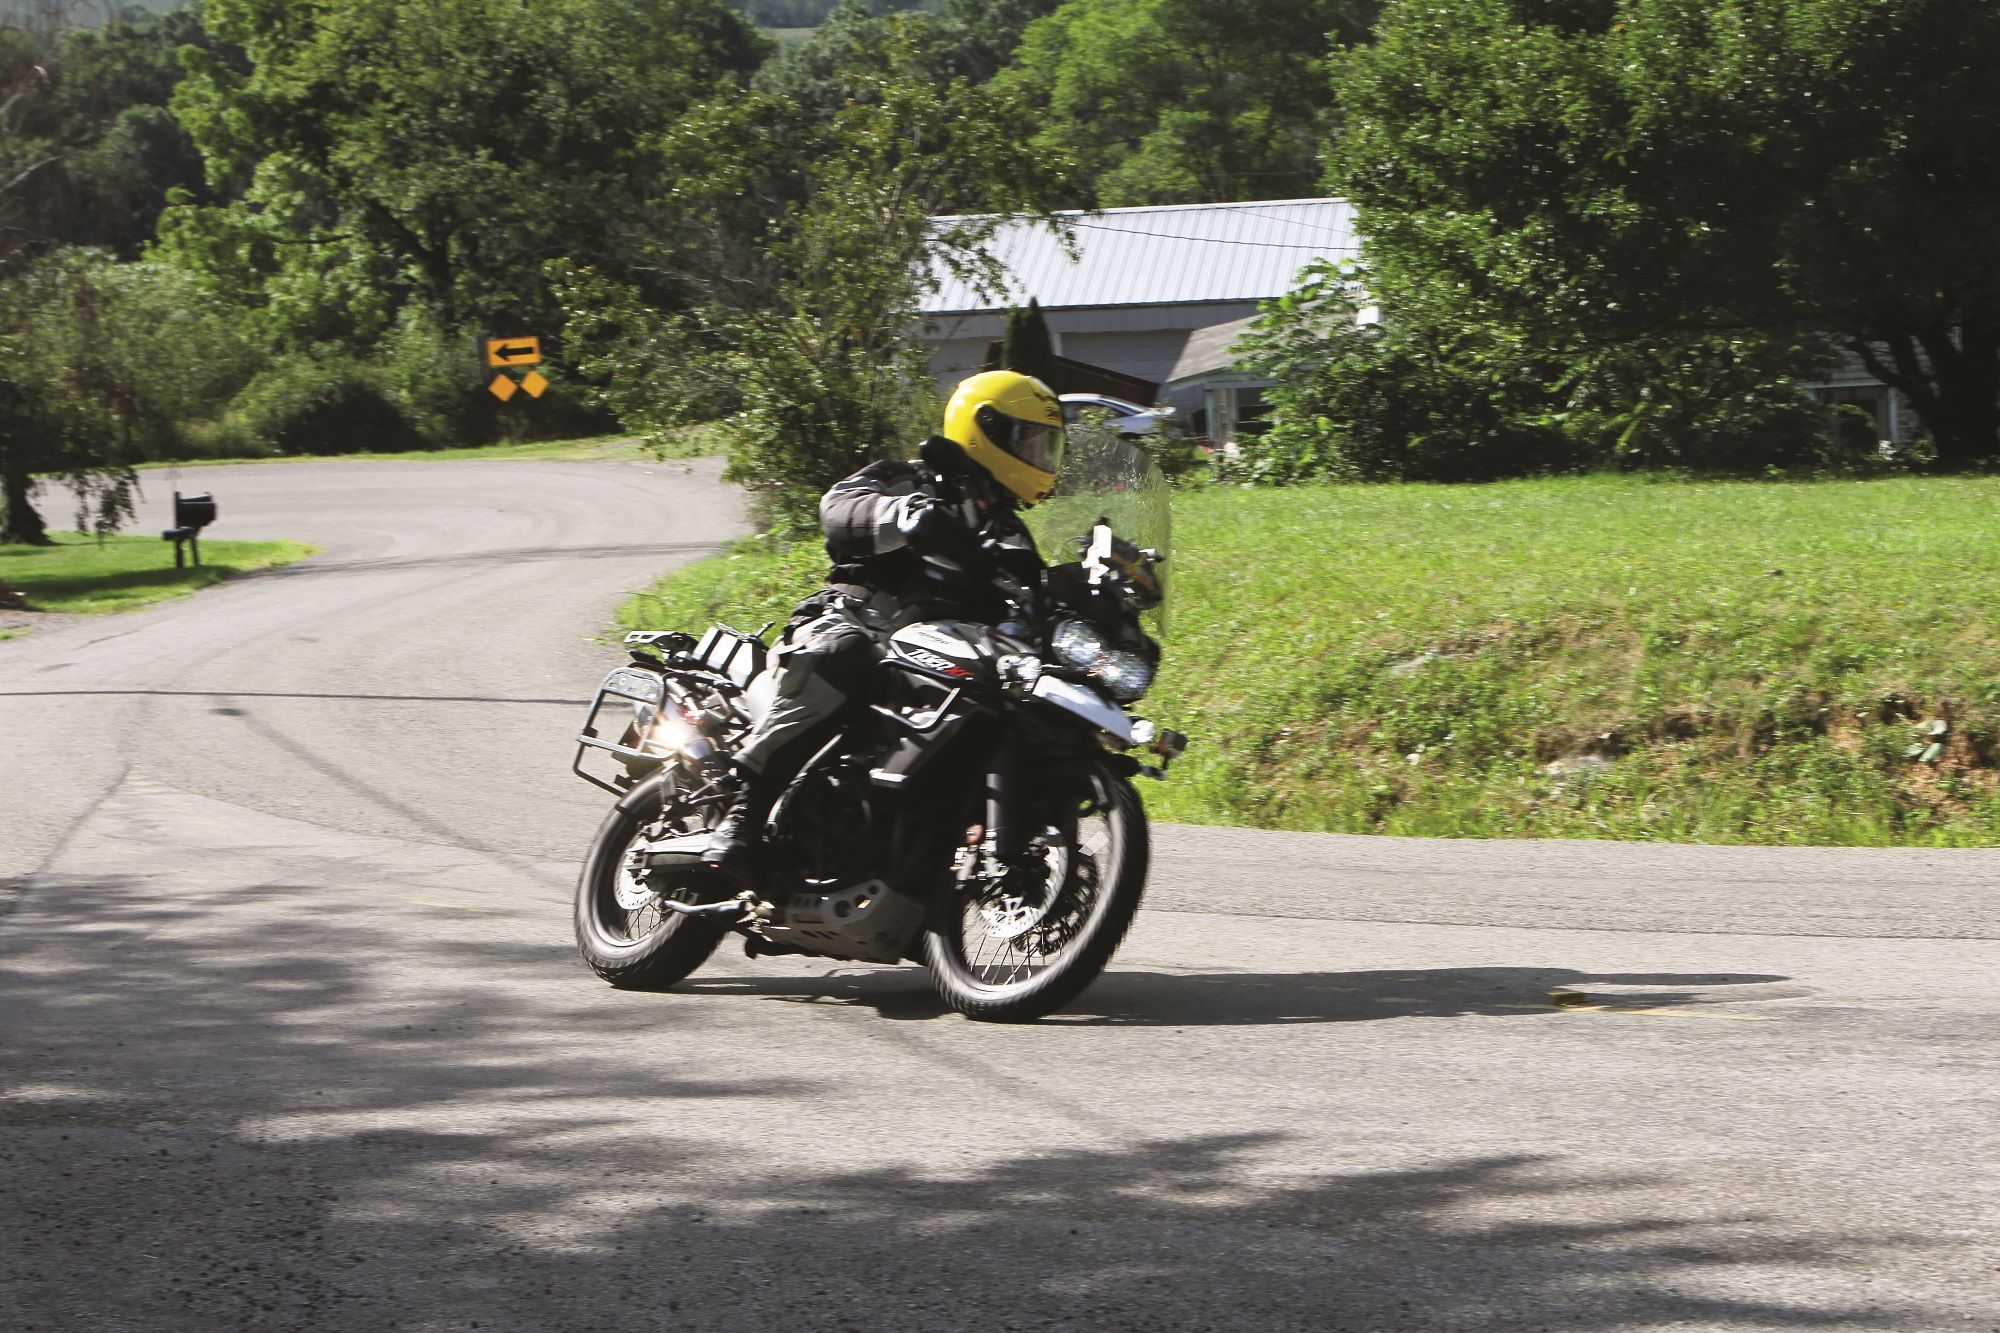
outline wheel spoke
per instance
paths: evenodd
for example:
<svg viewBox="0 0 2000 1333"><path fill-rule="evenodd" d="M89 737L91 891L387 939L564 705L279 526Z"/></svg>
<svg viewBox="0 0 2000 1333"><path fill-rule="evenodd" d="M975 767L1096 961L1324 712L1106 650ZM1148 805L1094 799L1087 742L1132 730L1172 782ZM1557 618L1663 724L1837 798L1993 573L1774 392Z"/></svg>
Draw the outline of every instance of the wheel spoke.
<svg viewBox="0 0 2000 1333"><path fill-rule="evenodd" d="M1088 935L1087 925L1102 905L1104 867L1112 861L1118 838L1109 806L1092 801L1079 803L1077 816L1049 826L1040 836L1047 876L1038 890L1012 883L1027 899L991 886L968 895L961 912L959 953L972 977L983 985L1006 988L1028 981L1060 962L1066 953ZM1032 920L1022 916L1039 912Z"/></svg>
<svg viewBox="0 0 2000 1333"><path fill-rule="evenodd" d="M691 892L682 885L663 893L648 882L648 872L637 870L631 859L636 848L655 837L686 822L684 818L663 817L634 832L621 857L614 878L598 890L598 917L601 930L622 944L638 944L662 932L677 930L686 919L662 906L663 896L687 902Z"/></svg>

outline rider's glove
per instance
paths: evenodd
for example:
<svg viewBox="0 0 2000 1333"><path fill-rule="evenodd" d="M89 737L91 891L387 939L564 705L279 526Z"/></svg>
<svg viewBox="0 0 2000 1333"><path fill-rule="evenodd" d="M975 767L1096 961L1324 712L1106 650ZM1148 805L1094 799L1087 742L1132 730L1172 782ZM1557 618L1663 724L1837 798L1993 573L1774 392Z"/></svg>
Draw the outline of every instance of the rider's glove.
<svg viewBox="0 0 2000 1333"><path fill-rule="evenodd" d="M1016 582L1026 586L1036 586L1045 567L1038 555L1032 550L1001 544L993 552L992 557L1002 573Z"/></svg>
<svg viewBox="0 0 2000 1333"><path fill-rule="evenodd" d="M912 550L921 554L940 556L971 573L986 568L990 563L977 536L957 517L929 496L919 494L908 497L900 506L896 527Z"/></svg>

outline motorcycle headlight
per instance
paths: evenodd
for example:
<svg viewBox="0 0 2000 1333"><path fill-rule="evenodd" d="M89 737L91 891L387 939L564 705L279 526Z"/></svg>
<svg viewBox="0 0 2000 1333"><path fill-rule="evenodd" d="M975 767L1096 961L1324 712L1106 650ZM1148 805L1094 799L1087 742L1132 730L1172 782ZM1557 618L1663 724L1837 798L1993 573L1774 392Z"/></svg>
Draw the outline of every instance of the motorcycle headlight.
<svg viewBox="0 0 2000 1333"><path fill-rule="evenodd" d="M1086 621L1069 619L1057 627L1051 642L1052 652L1064 665L1085 673L1115 699L1126 702L1140 698L1150 686L1155 674L1155 665L1140 653L1114 647L1098 628Z"/></svg>
<svg viewBox="0 0 2000 1333"><path fill-rule="evenodd" d="M1115 649L1107 652L1096 669L1091 672L1094 679L1098 680L1113 697L1123 702L1131 702L1143 696L1152 683L1155 673L1154 665L1138 653Z"/></svg>
<svg viewBox="0 0 2000 1333"><path fill-rule="evenodd" d="M633 724L636 747L656 755L693 754L702 747L704 739L699 731L674 709L659 711L648 705L636 704Z"/></svg>
<svg viewBox="0 0 2000 1333"><path fill-rule="evenodd" d="M1051 645L1054 654L1063 664L1077 670L1089 672L1111 647L1101 631L1087 621L1073 619L1062 622L1055 630Z"/></svg>

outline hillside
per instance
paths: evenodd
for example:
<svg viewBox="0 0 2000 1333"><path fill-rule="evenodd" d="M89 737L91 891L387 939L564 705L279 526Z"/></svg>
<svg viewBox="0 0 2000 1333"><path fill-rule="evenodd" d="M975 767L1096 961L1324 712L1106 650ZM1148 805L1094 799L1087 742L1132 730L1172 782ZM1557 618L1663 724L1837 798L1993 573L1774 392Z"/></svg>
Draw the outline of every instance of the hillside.
<svg viewBox="0 0 2000 1333"><path fill-rule="evenodd" d="M1716 842L1880 844L1993 843L2000 834L2000 552L1989 537L2000 481L1939 479L1805 483L1682 483L1597 477L1455 487L1398 486L1189 491L1178 501L1176 614L1164 674L1146 709L1196 738L1170 782L1146 788L1155 815L1164 819L1390 834L1623 838ZM715 614L751 628L782 613L822 569L816 548L750 549L689 567L625 607L628 622L697 627ZM1912 757L1933 721L1949 727L1933 764Z"/></svg>

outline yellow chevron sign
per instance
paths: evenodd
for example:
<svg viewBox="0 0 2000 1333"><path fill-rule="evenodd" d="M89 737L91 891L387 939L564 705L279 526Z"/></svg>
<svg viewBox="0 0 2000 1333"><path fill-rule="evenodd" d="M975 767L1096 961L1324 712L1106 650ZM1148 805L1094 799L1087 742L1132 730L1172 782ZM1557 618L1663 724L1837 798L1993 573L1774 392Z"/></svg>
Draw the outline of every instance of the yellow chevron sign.
<svg viewBox="0 0 2000 1333"><path fill-rule="evenodd" d="M533 366L543 361L538 337L532 336L521 337L492 339L486 341L486 353L489 366L498 367Z"/></svg>

